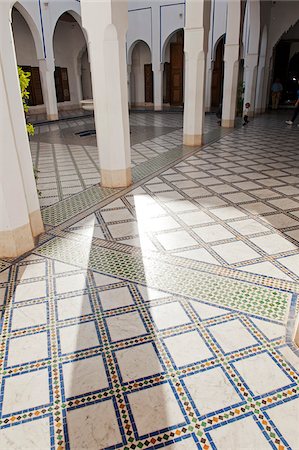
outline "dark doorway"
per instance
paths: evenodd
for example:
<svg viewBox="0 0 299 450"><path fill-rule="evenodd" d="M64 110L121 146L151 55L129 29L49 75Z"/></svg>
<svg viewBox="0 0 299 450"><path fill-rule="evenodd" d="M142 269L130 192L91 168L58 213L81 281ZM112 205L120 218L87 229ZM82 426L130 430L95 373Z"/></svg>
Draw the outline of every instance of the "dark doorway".
<svg viewBox="0 0 299 450"><path fill-rule="evenodd" d="M183 79L184 63L183 40L183 30L181 30L176 33L176 42L171 42L170 45L170 104L176 106L181 106L183 103Z"/></svg>
<svg viewBox="0 0 299 450"><path fill-rule="evenodd" d="M222 101L223 88L224 68L224 63L223 59L224 55L224 44L225 36L223 36L218 42L216 50L214 65L212 74L211 97L211 106L215 108L219 106Z"/></svg>
<svg viewBox="0 0 299 450"><path fill-rule="evenodd" d="M145 88L144 86L145 92L145 103L152 103L153 101L153 79L152 64L144 64L144 78Z"/></svg>

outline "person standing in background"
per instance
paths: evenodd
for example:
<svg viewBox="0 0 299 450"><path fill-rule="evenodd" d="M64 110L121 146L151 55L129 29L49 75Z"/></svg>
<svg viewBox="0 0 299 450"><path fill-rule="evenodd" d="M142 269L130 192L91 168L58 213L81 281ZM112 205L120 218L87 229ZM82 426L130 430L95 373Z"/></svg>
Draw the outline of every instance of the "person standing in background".
<svg viewBox="0 0 299 450"><path fill-rule="evenodd" d="M279 105L280 99L283 89L283 87L279 79L277 77L271 87L272 97L272 110L277 110Z"/></svg>

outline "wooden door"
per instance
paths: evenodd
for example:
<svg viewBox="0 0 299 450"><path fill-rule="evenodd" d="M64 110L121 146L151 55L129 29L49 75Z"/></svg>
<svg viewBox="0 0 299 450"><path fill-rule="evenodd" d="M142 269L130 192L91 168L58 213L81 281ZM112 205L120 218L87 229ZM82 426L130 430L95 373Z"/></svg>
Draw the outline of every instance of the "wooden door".
<svg viewBox="0 0 299 450"><path fill-rule="evenodd" d="M183 61L184 57L183 50L183 43L171 43L170 46L170 104L179 106L183 104Z"/></svg>
<svg viewBox="0 0 299 450"><path fill-rule="evenodd" d="M224 39L222 39L218 44L216 51L216 56L212 75L211 98L211 106L218 108L220 103L222 103L223 86L224 70L224 64L223 60L224 50Z"/></svg>
<svg viewBox="0 0 299 450"><path fill-rule="evenodd" d="M55 76L55 82L56 92L57 102L71 101L70 100L70 93L69 88L68 75L67 68L65 68L55 67L54 78Z"/></svg>
<svg viewBox="0 0 299 450"><path fill-rule="evenodd" d="M61 76L63 93L64 101L70 101L70 93L69 88L68 75L67 68L61 68Z"/></svg>
<svg viewBox="0 0 299 450"><path fill-rule="evenodd" d="M43 100L42 88L41 83L40 76L40 72L38 67L32 67L31 70L31 78L30 80L31 88L33 103L35 105L40 105L44 103Z"/></svg>
<svg viewBox="0 0 299 450"><path fill-rule="evenodd" d="M145 64L144 67L144 81L145 99L145 103L153 103L153 79L152 64Z"/></svg>

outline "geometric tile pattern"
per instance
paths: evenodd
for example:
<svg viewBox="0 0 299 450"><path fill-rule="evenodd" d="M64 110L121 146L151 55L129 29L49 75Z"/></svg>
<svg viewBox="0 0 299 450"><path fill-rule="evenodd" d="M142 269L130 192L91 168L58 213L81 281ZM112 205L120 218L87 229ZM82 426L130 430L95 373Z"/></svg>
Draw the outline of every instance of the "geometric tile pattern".
<svg viewBox="0 0 299 450"><path fill-rule="evenodd" d="M4 448L115 448L128 449L265 448L298 448L295 427L298 423L299 379L299 358L290 346L289 327L299 306L296 265L292 258L298 255L295 233L299 217L297 206L287 200L296 201L296 130L286 132L282 126L277 134L260 118L245 129L228 134L198 154L184 155L166 170L162 165L142 182L125 192L116 193L110 204L93 190L93 198L78 206L63 205L56 225L30 256L6 263L0 273L0 299L3 304L0 343L0 441ZM242 256L250 258L232 262L226 256L237 255L232 246L227 254L224 245L242 243ZM282 272L281 278L264 273L266 262ZM269 250L267 245L273 235L278 236ZM134 117L136 123L152 119ZM211 234L202 232L210 226ZM279 252L271 253L277 244Z"/></svg>

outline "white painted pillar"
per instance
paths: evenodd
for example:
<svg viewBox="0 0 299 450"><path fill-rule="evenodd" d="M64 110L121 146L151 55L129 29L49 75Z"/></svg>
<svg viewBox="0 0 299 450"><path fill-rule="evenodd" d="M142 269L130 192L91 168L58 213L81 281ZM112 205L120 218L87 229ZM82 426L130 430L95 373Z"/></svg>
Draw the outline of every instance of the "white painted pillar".
<svg viewBox="0 0 299 450"><path fill-rule="evenodd" d="M39 59L39 68L41 80L42 90L44 102L46 108L47 118L48 121L58 120L59 116L58 115L58 111L55 85L54 74L55 69L54 60L50 56L46 59Z"/></svg>
<svg viewBox="0 0 299 450"><path fill-rule="evenodd" d="M263 94L265 74L266 57L267 45L267 37L268 37L266 24L263 30L260 47L259 61L257 73L256 99L255 100L255 113L259 114L262 113Z"/></svg>
<svg viewBox="0 0 299 450"><path fill-rule="evenodd" d="M117 0L96 1L92 0L81 0L82 23L87 33L90 59L93 89L93 97L95 112L95 121L100 162L101 182L102 186L111 187L126 187L132 183L131 170L129 121L128 108L126 53L126 34L128 23L128 6L126 1Z"/></svg>
<svg viewBox="0 0 299 450"><path fill-rule="evenodd" d="M238 84L239 62L240 34L241 4L240 0L228 0L227 7L227 18L226 39L224 51L224 73L223 94L222 117L222 127L231 128L235 126L236 106Z"/></svg>
<svg viewBox="0 0 299 450"><path fill-rule="evenodd" d="M253 116L255 109L256 90L257 78L257 69L259 57L260 35L260 30L261 26L260 21L260 0L252 0L247 3L249 18L248 23L249 27L248 32L248 39L246 39L248 43L246 47L245 62L244 66L245 70L244 77L245 82L244 101L244 111L246 102L250 102L249 116Z"/></svg>
<svg viewBox="0 0 299 450"><path fill-rule="evenodd" d="M210 112L211 110L211 100L212 82L212 78L214 63L214 61L207 61L207 65L206 82L205 101L205 110L206 112Z"/></svg>
<svg viewBox="0 0 299 450"><path fill-rule="evenodd" d="M192 146L202 145L203 141L205 110L205 89L206 67L206 57L208 50L208 43L210 20L210 0L203 0L196 2L192 0L187 0L186 5L186 22L184 40L185 66L185 89L184 112L184 118L183 141L185 145Z"/></svg>
<svg viewBox="0 0 299 450"><path fill-rule="evenodd" d="M245 82L244 101L244 110L246 102L250 103L249 117L254 115L256 90L257 76L258 54L248 54L245 59L245 71L244 78Z"/></svg>
<svg viewBox="0 0 299 450"><path fill-rule="evenodd" d="M10 20L9 4L0 2L0 96L1 100L0 127L0 249L0 257L17 257L34 247L34 238L44 231L34 177L31 157L20 90L16 59Z"/></svg>
<svg viewBox="0 0 299 450"><path fill-rule="evenodd" d="M159 111L163 110L163 76L164 64L161 63L153 67L153 72L154 94L154 109L155 111Z"/></svg>
<svg viewBox="0 0 299 450"><path fill-rule="evenodd" d="M272 57L268 57L271 52L272 54L273 48L272 51L267 54L264 72L263 86L262 91L261 107L261 111L259 112L263 113L267 110L269 99L270 84L270 80L272 72Z"/></svg>

